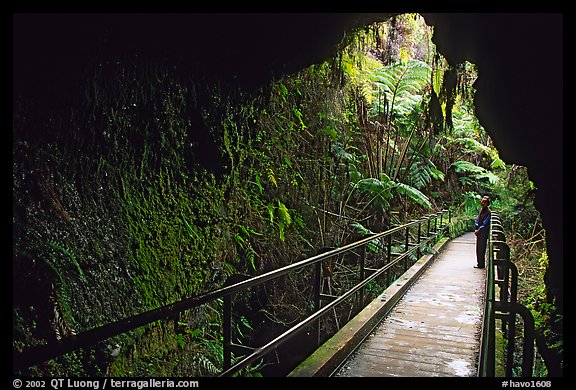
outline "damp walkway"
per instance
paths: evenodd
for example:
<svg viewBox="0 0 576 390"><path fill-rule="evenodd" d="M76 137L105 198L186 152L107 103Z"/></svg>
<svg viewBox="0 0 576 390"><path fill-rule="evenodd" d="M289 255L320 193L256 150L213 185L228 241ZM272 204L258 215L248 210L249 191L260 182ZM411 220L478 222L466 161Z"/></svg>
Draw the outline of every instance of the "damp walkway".
<svg viewBox="0 0 576 390"><path fill-rule="evenodd" d="M415 264L419 269L411 270L385 291L288 376L376 377L394 376L403 377L466 377L477 376L477 368L480 346L485 279L485 269L474 268L476 261L475 248L476 238L473 233L467 233L452 240L437 244L438 252L421 264Z"/></svg>
<svg viewBox="0 0 576 390"><path fill-rule="evenodd" d="M414 284L409 289L390 313L333 375L337 377L380 376L448 376L461 377L476 376L481 333L485 270L475 268L475 237L473 233L468 233L449 242L441 254Z"/></svg>

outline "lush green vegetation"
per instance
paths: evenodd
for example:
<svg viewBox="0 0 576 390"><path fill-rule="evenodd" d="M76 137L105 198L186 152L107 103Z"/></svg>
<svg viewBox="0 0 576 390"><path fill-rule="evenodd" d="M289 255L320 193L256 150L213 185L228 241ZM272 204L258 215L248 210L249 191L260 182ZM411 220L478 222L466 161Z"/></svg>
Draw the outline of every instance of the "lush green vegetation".
<svg viewBox="0 0 576 390"><path fill-rule="evenodd" d="M546 266L545 234L532 201L534 190L524 168L505 165L474 114L472 83L477 76L473 63L450 67L432 47L430 30L417 15L402 15L392 23L375 24L349 37L336 58L274 81L255 92L247 92L217 80L199 80L169 64L138 66L130 56L112 59L96 57L72 105L57 105L47 112L23 97L15 102L13 158L14 348L23 348L82 331L220 287L231 275L261 273L343 244L368 231L378 231L435 209L451 206L457 216L468 218L476 214L480 194L490 194L513 236L513 258L522 264L522 299L533 308L542 332L551 332L552 309L545 301L542 273ZM90 351L82 351L31 369L31 375L133 375L208 376L218 372L222 364L220 301L161 323L155 323L103 343ZM264 292L272 298L263 303L254 296L242 297L239 313L260 312L261 316L241 317L235 331L249 339L261 323L288 324L301 315L310 287L302 274L276 283ZM556 333L548 336L561 348L561 337ZM257 366L242 374L256 376Z"/></svg>

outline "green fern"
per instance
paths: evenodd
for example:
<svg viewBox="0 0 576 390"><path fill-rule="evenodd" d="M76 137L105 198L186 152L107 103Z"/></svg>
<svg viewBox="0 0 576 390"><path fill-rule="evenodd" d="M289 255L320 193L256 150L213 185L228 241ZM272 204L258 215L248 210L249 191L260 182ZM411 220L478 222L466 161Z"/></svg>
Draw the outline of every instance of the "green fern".
<svg viewBox="0 0 576 390"><path fill-rule="evenodd" d="M272 169L273 168L268 168L266 172L267 173L267 177L271 184L272 183L277 189L278 187L277 181L274 172Z"/></svg>
<svg viewBox="0 0 576 390"><path fill-rule="evenodd" d="M410 60L403 62L398 62L389 66L377 69L373 73L373 79L376 93L382 92L386 94L386 100L390 102L389 113L390 116L404 116L410 113L420 103L424 89L430 79L431 69L429 65L421 61L415 60ZM373 114L379 112L384 112L385 108L379 105L383 103L384 99L373 99Z"/></svg>
<svg viewBox="0 0 576 390"><path fill-rule="evenodd" d="M487 170L485 170L485 171L479 174L473 175L473 178L477 180L487 180L490 185L495 185L499 183L500 179L499 177L492 172Z"/></svg>
<svg viewBox="0 0 576 390"><path fill-rule="evenodd" d="M337 141L338 139L338 134L336 130L333 126L330 125L326 127L319 131L320 134L329 136L332 140Z"/></svg>
<svg viewBox="0 0 576 390"><path fill-rule="evenodd" d="M258 174L256 174L255 181L255 183L258 189L259 194L262 194L263 192L263 188L260 181L260 175Z"/></svg>
<svg viewBox="0 0 576 390"><path fill-rule="evenodd" d="M77 270L83 280L85 276L75 255L66 245L57 242L53 240L47 240L47 244L52 250L51 256L55 257L58 251L66 255L71 261Z"/></svg>
<svg viewBox="0 0 576 390"><path fill-rule="evenodd" d="M416 203L429 209L432 209L433 207L428 197L420 191L413 187L403 183L395 183L394 188L398 193L403 194L407 196Z"/></svg>
<svg viewBox="0 0 576 390"><path fill-rule="evenodd" d="M266 205L269 216L269 219L272 224L274 223L274 221L275 207L273 203L270 203Z"/></svg>
<svg viewBox="0 0 576 390"><path fill-rule="evenodd" d="M457 173L462 173L469 174L469 176L463 176L458 180L464 185L472 185L476 182L486 180L490 185L494 185L498 184L500 179L493 173L468 161L464 161L455 161L452 165Z"/></svg>
<svg viewBox="0 0 576 390"><path fill-rule="evenodd" d="M450 166L454 167L456 173L470 173L475 174L482 173L486 170L485 169L476 165L471 162L463 160L460 160L455 162Z"/></svg>
<svg viewBox="0 0 576 390"><path fill-rule="evenodd" d="M414 187L418 189L422 189L429 185L432 180L445 181L445 176L443 172L437 169L433 162L428 159L425 160L421 158L417 157L416 160L410 167L409 175L407 180L404 180Z"/></svg>
<svg viewBox="0 0 576 390"><path fill-rule="evenodd" d="M352 184L354 188L370 197L370 203L374 202L384 208L389 208L389 201L393 196L391 190L392 187L391 182L387 176L383 175L385 176L384 180L379 180L375 178L370 178L362 179L357 182Z"/></svg>
<svg viewBox="0 0 576 390"><path fill-rule="evenodd" d="M437 96L441 95L440 94L443 81L444 77L444 72L442 68L443 67L438 66L434 69L433 74L433 89Z"/></svg>
<svg viewBox="0 0 576 390"><path fill-rule="evenodd" d="M348 172L350 180L352 183L356 183L360 180L362 179L362 175L358 170L355 164L348 164Z"/></svg>
<svg viewBox="0 0 576 390"><path fill-rule="evenodd" d="M289 226L292 222L292 219L290 214L287 208L282 202L278 200L278 213L280 220L285 226Z"/></svg>
<svg viewBox="0 0 576 390"><path fill-rule="evenodd" d="M490 155L492 159L492 161L490 167L493 169L506 169L506 163L501 159L500 158L498 152L494 150L491 150Z"/></svg>
<svg viewBox="0 0 576 390"><path fill-rule="evenodd" d="M458 144L463 145L466 151L470 153L475 152L484 153L490 155L491 151L490 147L484 145L474 138L472 137L457 137L459 138L454 138L449 141L446 145Z"/></svg>
<svg viewBox="0 0 576 390"><path fill-rule="evenodd" d="M375 233L368 229L358 222L350 222L349 226L355 229L356 232L365 235L371 235ZM367 244L367 248L371 251L375 253L380 253L380 245L379 241L376 239L371 241Z"/></svg>
<svg viewBox="0 0 576 390"><path fill-rule="evenodd" d="M357 161L356 157L352 154L346 151L344 147L341 144L337 143L333 143L330 148L331 151L334 156L337 160L349 162L355 162Z"/></svg>

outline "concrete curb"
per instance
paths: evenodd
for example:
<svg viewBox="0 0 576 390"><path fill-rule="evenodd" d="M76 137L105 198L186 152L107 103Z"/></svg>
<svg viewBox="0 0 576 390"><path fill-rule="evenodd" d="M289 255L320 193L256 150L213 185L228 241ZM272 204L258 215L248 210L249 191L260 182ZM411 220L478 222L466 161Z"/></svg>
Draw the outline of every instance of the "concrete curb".
<svg viewBox="0 0 576 390"><path fill-rule="evenodd" d="M332 374L375 328L394 307L406 291L421 275L426 269L438 256L450 239L442 238L434 247L434 253L422 257L395 282L369 304L331 338L322 345L310 356L286 376L290 377L327 377Z"/></svg>

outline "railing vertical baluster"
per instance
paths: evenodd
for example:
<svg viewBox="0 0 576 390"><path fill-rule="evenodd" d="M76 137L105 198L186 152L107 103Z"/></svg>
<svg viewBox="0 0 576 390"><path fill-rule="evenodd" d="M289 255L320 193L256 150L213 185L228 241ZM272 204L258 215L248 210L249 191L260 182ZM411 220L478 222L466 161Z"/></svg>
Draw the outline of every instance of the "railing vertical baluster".
<svg viewBox="0 0 576 390"><path fill-rule="evenodd" d="M320 310L321 306L321 286L322 266L322 262L318 262L315 264L314 277L314 312ZM317 319L314 323L317 345L318 347L320 344L320 319Z"/></svg>
<svg viewBox="0 0 576 390"><path fill-rule="evenodd" d="M231 360L232 350L231 352L232 334L232 294L228 294L223 297L223 355L224 371L231 367L232 363Z"/></svg>
<svg viewBox="0 0 576 390"><path fill-rule="evenodd" d="M360 264L360 281L363 281L365 278L365 270L366 250L366 246L363 246L361 251ZM359 294L360 305L364 305L364 288L360 289Z"/></svg>
<svg viewBox="0 0 576 390"><path fill-rule="evenodd" d="M388 234L390 235L387 235L387 258L388 264L392 259L391 260L392 246L392 234ZM386 276L386 286L390 286L390 269L385 270Z"/></svg>
<svg viewBox="0 0 576 390"><path fill-rule="evenodd" d="M409 246L409 226L410 225L406 226L405 241L405 253L408 252ZM402 272L406 272L408 268L408 257L405 257L403 262L404 266L404 271Z"/></svg>
<svg viewBox="0 0 576 390"><path fill-rule="evenodd" d="M420 246L421 242L421 221L420 219L418 224L417 239L417 258L419 259L421 256L421 250Z"/></svg>
<svg viewBox="0 0 576 390"><path fill-rule="evenodd" d="M440 227L442 230L443 224L442 224L443 222L443 211L438 212L440 213Z"/></svg>

